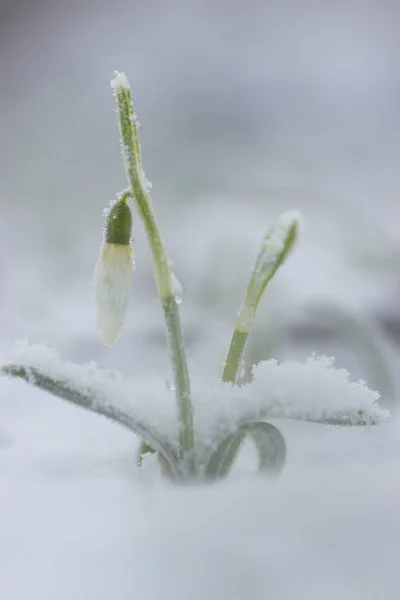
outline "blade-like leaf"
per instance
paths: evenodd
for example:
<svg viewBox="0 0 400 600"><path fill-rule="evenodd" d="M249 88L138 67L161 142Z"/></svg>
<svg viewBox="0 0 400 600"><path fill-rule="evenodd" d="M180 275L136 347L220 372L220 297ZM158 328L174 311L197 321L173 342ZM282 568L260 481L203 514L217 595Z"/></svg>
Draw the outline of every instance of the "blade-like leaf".
<svg viewBox="0 0 400 600"><path fill-rule="evenodd" d="M160 440L158 435L156 435L148 425L126 414L118 408L113 406L111 402L100 401L93 393L83 391L77 388L71 383L58 380L51 377L41 372L36 368L17 365L7 365L0 368L0 375L21 379L57 397L114 421L129 429L139 436L148 444L153 448L162 454L169 464L173 473L177 473L176 457L173 450L167 442Z"/></svg>
<svg viewBox="0 0 400 600"><path fill-rule="evenodd" d="M268 423L262 422L249 422L241 425L235 433L231 433L222 439L208 461L205 471L205 477L212 479L217 479L227 476L234 462L237 457L245 437L249 435L255 445L258 455L259 471L263 473L276 476L280 474L285 463L286 455L286 446L284 438L278 429L274 426Z"/></svg>
<svg viewBox="0 0 400 600"><path fill-rule="evenodd" d="M317 424L324 426L339 427L373 427L378 426L382 423L382 419L372 417L366 414L363 409L358 409L357 414L339 415L335 417L313 417L306 414L293 417L283 417L272 414L267 410L260 413L257 418L274 419L285 418L285 420L296 421L300 421Z"/></svg>
<svg viewBox="0 0 400 600"><path fill-rule="evenodd" d="M284 438L278 428L269 423L263 422L248 423L245 427L257 449L259 462L259 471L266 474L274 476L278 476L281 472L284 466L286 458L286 444Z"/></svg>
<svg viewBox="0 0 400 600"><path fill-rule="evenodd" d="M246 435L246 431L241 428L235 433L230 434L221 440L216 449L213 453L208 462L204 472L206 479L216 479L225 477L229 472L237 456Z"/></svg>
<svg viewBox="0 0 400 600"><path fill-rule="evenodd" d="M379 405L379 393L371 389L362 381L351 381L349 372L342 368L336 368L333 359L324 356L318 357L312 356L304 362L289 361L281 362L270 360L259 364L253 371L254 378L251 383L233 391L237 399L236 401L241 410L239 419L241 424L257 421L269 421L278 419L297 420L335 426L376 426L388 419L389 413Z"/></svg>

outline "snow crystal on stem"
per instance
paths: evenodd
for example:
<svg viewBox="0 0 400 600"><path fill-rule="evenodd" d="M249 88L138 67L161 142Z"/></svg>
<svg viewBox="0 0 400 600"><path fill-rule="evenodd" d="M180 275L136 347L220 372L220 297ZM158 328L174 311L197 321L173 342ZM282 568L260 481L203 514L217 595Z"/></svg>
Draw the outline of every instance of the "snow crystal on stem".
<svg viewBox="0 0 400 600"><path fill-rule="evenodd" d="M125 73L121 72L115 71L114 76L115 74L115 78L111 80L111 85L112 89L116 91L120 88L129 89L130 88L128 79Z"/></svg>
<svg viewBox="0 0 400 600"><path fill-rule="evenodd" d="M175 300L177 304L181 304L183 300L183 287L181 283L177 277L172 269L171 269L170 273L171 283L172 293L175 298Z"/></svg>

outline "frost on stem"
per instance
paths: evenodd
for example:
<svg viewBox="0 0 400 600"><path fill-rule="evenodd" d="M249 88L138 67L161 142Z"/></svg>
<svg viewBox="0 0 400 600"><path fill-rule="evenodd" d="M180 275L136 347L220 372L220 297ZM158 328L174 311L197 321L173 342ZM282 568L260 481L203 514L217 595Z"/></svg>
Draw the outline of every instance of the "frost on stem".
<svg viewBox="0 0 400 600"><path fill-rule="evenodd" d="M171 281L171 285L172 293L174 297L177 304L181 304L183 300L183 287L181 283L177 277L172 269L171 270L170 275Z"/></svg>
<svg viewBox="0 0 400 600"><path fill-rule="evenodd" d="M127 178L131 186L137 200L139 195L147 194L151 184L146 177L142 165L140 144L138 134L139 123L133 106L130 89L129 82L125 74L115 71L115 77L111 82L111 86L114 91L117 103L119 120L119 126L121 138L121 147L124 160Z"/></svg>
<svg viewBox="0 0 400 600"><path fill-rule="evenodd" d="M123 88L129 90L129 87L130 88L128 79L124 73L122 72L115 71L115 78L111 80L111 86L116 92L119 88Z"/></svg>

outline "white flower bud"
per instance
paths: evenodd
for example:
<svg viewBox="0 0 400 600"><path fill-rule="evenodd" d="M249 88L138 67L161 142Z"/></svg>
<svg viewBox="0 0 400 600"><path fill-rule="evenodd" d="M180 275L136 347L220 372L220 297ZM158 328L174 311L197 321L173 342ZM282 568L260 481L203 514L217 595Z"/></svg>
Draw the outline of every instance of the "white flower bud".
<svg viewBox="0 0 400 600"><path fill-rule="evenodd" d="M94 282L95 304L97 315L97 324L101 339L106 346L110 346L114 344L120 334L129 303L133 268L134 267L133 252L131 244L131 233L132 219L131 212L125 201L121 200L114 205L107 218L105 242L102 247L94 272Z"/></svg>
<svg viewBox="0 0 400 600"><path fill-rule="evenodd" d="M95 268L94 279L95 301L97 316L97 326L103 343L107 346L112 346L116 341L121 331L129 303L133 268L133 250L131 245L105 243L102 248Z"/></svg>

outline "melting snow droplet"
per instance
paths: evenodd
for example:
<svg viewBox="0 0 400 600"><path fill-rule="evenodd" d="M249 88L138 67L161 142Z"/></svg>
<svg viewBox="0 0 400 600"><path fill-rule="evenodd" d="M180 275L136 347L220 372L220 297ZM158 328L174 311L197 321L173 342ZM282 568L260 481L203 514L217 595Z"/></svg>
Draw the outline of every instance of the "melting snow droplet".
<svg viewBox="0 0 400 600"><path fill-rule="evenodd" d="M145 185L148 190L152 188L152 184L147 178L143 172L144 181Z"/></svg>
<svg viewBox="0 0 400 600"><path fill-rule="evenodd" d="M166 380L166 386L169 391L175 391L175 384L172 375L170 375Z"/></svg>
<svg viewBox="0 0 400 600"><path fill-rule="evenodd" d="M175 300L177 304L181 304L183 300L183 287L182 285L172 270L171 272L171 281L173 294L175 298Z"/></svg>
<svg viewBox="0 0 400 600"><path fill-rule="evenodd" d="M239 381L243 381L245 379L246 373L246 368L244 362L242 361L239 368L238 373L238 377Z"/></svg>

